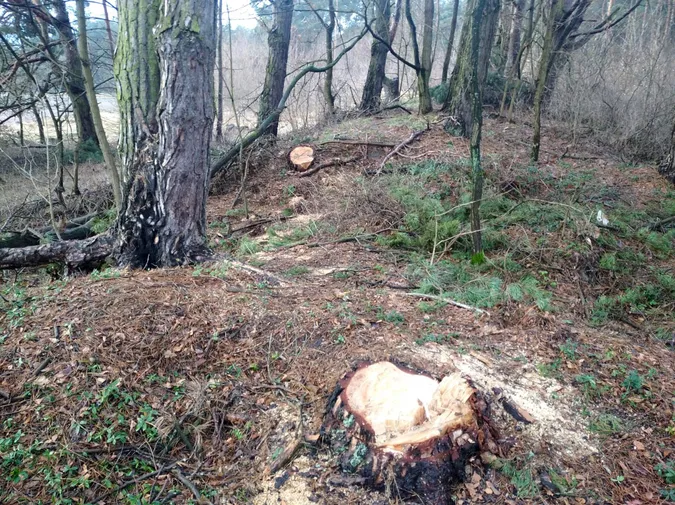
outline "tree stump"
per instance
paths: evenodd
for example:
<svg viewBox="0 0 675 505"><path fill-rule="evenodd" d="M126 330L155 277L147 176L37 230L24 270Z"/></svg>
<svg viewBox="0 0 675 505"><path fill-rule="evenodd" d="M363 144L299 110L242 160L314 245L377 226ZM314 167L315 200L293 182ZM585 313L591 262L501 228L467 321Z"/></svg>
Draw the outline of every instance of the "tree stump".
<svg viewBox="0 0 675 505"><path fill-rule="evenodd" d="M314 150L311 146L305 145L299 145L292 148L289 152L287 156L289 164L294 170L301 172L308 170L314 160Z"/></svg>
<svg viewBox="0 0 675 505"><path fill-rule="evenodd" d="M451 488L465 478L465 467L471 457L479 453L483 447L496 450L489 422L487 404L470 382L458 373L448 375L439 382L427 374L388 362L378 362L373 364L363 364L341 380L329 402L322 430L322 438L338 456L340 466L344 471L360 475L366 484L376 489L385 489L404 498L414 497L430 505L447 505L452 503Z"/></svg>

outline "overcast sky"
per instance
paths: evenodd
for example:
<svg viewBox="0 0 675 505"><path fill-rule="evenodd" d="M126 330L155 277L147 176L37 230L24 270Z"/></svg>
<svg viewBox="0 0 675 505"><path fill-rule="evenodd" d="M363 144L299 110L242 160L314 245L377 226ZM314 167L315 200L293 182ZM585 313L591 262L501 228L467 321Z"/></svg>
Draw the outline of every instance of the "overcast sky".
<svg viewBox="0 0 675 505"><path fill-rule="evenodd" d="M227 22L226 8L229 8L230 16L233 26L244 26L250 28L254 27L256 24L255 12L250 5L249 0L224 0L223 23L226 24ZM104 15L101 0L93 0L89 2L88 11L94 17L104 18ZM116 10L110 7L108 11L111 18L116 18ZM109 3L116 4L116 0L110 0Z"/></svg>

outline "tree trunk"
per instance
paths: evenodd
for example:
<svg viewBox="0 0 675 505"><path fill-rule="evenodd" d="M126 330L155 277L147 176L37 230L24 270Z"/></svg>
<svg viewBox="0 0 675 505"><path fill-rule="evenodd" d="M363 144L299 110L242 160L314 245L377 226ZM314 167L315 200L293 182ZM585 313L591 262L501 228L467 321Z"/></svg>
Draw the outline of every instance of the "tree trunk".
<svg viewBox="0 0 675 505"><path fill-rule="evenodd" d="M480 213L484 177L481 162L482 107L482 85L479 79L480 49L480 36L486 0L478 0L472 16L471 72L472 110L472 127L470 145L470 149L472 169L472 185L471 226L474 258L478 259L476 255L482 255L483 253Z"/></svg>
<svg viewBox="0 0 675 505"><path fill-rule="evenodd" d="M115 158L107 140L97 100L93 75L91 69L88 47L85 10L84 0L76 0L79 36L78 43L79 55L86 88L86 93L95 127L96 133L109 174L116 206L119 208L121 204L121 185L119 173L116 164Z"/></svg>
<svg viewBox="0 0 675 505"><path fill-rule="evenodd" d="M31 109L34 115L39 134L39 141L41 145L45 145L46 141L44 127L41 115L40 114L35 105L31 105Z"/></svg>
<svg viewBox="0 0 675 505"><path fill-rule="evenodd" d="M333 60L333 35L336 22L336 17L335 13L334 0L328 0L329 20L327 24L325 24L325 38L326 64L329 65ZM327 70L324 77L323 92L324 98L326 102L328 114L332 116L335 112L335 97L332 90L333 82L333 67Z"/></svg>
<svg viewBox="0 0 675 505"><path fill-rule="evenodd" d="M463 24L457 60L450 79L448 95L443 108L452 114L452 120L448 122L446 128L456 135L467 136L471 135L473 122L472 105L473 96L471 82L472 65L471 60L472 42L474 30L472 25L474 17L472 14ZM484 84L487 76L490 54L492 49L497 22L499 18L500 0L487 0L484 7L479 34L479 47L478 80L481 89ZM471 0L466 11L473 13L477 6L478 0Z"/></svg>
<svg viewBox="0 0 675 505"><path fill-rule="evenodd" d="M432 68L432 56L434 9L434 0L424 0L424 21L422 42L421 65L421 70L418 75L419 113L426 114L433 110L432 101L430 93L429 84Z"/></svg>
<svg viewBox="0 0 675 505"><path fill-rule="evenodd" d="M283 94L286 76L289 47L294 5L293 0L276 0L274 15L274 23L268 35L269 54L264 84L260 99L258 118L259 127L265 120L277 107ZM278 118L266 128L264 133L268 134L277 135L279 122Z"/></svg>
<svg viewBox="0 0 675 505"><path fill-rule="evenodd" d="M470 459L481 450L495 451L494 432L489 423L489 409L480 392L458 373L446 376L440 382L425 373L388 362L378 362L373 364L364 363L343 378L329 401L321 431L322 439L337 456L340 467L345 472L359 476L364 484L376 489L393 491L393 500L413 498L415 502L430 505L451 505L453 487L465 478L465 467Z"/></svg>
<svg viewBox="0 0 675 505"><path fill-rule="evenodd" d="M72 104L79 135L81 141L92 140L98 144L98 140L90 106L87 100L85 84L77 48L77 38L73 31L66 8L64 0L54 0L53 4L55 11L55 26L60 36L64 48L65 66L63 70L64 84Z"/></svg>
<svg viewBox="0 0 675 505"><path fill-rule="evenodd" d="M380 105L380 99L383 86L388 49L386 45L374 39L371 46L371 53L368 71L362 94L361 102L359 109L366 112L372 112L379 109ZM379 37L388 42L391 42L389 38L389 22L391 15L389 0L375 0L376 15L374 31Z"/></svg>
<svg viewBox="0 0 675 505"><path fill-rule="evenodd" d="M511 79L518 75L518 71L516 66L521 45L521 31L523 16L525 5L525 0L516 0L508 49L508 54L506 70L506 76Z"/></svg>
<svg viewBox="0 0 675 505"><path fill-rule="evenodd" d="M452 51L454 43L457 21L459 6L459 0L454 0L453 13L451 23L450 33L449 37L442 70L441 82L446 83L448 78L449 66L451 61Z"/></svg>
<svg viewBox="0 0 675 505"><path fill-rule="evenodd" d="M137 165L135 158L140 152L137 146L158 134L157 104L159 99L160 81L159 61L157 57L156 42L151 30L158 24L160 0L118 0L119 27L117 45L114 61L114 71L117 81L117 95L120 118L120 131L118 148L122 162L122 185L125 189L131 178L131 168Z"/></svg>
<svg viewBox="0 0 675 505"><path fill-rule="evenodd" d="M670 150L668 154L661 163L659 167L659 172L668 180L675 185L675 115L674 113L673 126L671 134Z"/></svg>
<svg viewBox="0 0 675 505"><path fill-rule="evenodd" d="M217 97L216 101L217 107L217 115L216 138L217 142L221 142L223 137L223 107L224 103L223 98L224 85L223 66L223 59L222 36L223 30L222 7L222 0L217 0L217 10L216 14L217 18L217 70Z"/></svg>
<svg viewBox="0 0 675 505"><path fill-rule="evenodd" d="M130 55L127 51L145 35L155 34L158 63L147 62L161 76L162 86L154 111L130 116L135 125L122 133L142 132L136 139L126 139L125 143L135 145L127 166L128 178L117 228L115 255L120 265L139 268L172 266L202 260L207 254L205 208L209 177L209 150L213 120L213 80L215 47L214 4L213 0L166 0L152 3L154 12L143 17L145 25L140 27L136 2L125 0L121 5L120 45L125 49L116 64L117 78L132 90L152 88L153 83L138 79L154 79L155 74L139 72L123 58L151 58L155 56L144 46L140 46L145 52L139 55ZM147 117L156 119L156 133L147 130ZM151 18L157 19L156 27L148 23ZM127 94L127 99L134 100L133 94Z"/></svg>
<svg viewBox="0 0 675 505"><path fill-rule="evenodd" d="M505 70L508 57L508 51L513 19L513 6L510 2L506 2L503 9L501 11L499 27L499 34L495 45L497 49L496 66L496 73L499 75L504 75Z"/></svg>
<svg viewBox="0 0 675 505"><path fill-rule="evenodd" d="M551 8L545 34L541 57L540 58L538 75L534 101L534 130L530 157L532 162L537 162L539 158L540 148L542 103L543 103L550 70L554 61L555 51L554 47L556 35L559 30L559 26L564 14L564 0L552 0Z"/></svg>

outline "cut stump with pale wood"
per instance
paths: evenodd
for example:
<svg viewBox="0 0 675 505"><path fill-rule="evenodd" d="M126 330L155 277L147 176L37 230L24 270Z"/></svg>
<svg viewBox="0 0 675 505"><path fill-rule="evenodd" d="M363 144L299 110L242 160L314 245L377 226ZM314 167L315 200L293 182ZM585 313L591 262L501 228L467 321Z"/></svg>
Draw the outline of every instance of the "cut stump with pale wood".
<svg viewBox="0 0 675 505"><path fill-rule="evenodd" d="M296 171L303 172L309 169L313 162L315 157L315 153L314 148L308 145L299 145L292 148L287 155L289 165Z"/></svg>
<svg viewBox="0 0 675 505"><path fill-rule="evenodd" d="M376 489L385 490L403 499L414 498L428 505L448 505L452 503L452 488L465 479L465 468L472 458L482 452L497 452L495 430L490 426L488 406L480 392L465 378L458 373L451 374L438 381L429 375L391 362L384 361L371 364L364 363L343 378L329 401L322 429L322 439L337 456L342 470L360 476L365 484Z"/></svg>

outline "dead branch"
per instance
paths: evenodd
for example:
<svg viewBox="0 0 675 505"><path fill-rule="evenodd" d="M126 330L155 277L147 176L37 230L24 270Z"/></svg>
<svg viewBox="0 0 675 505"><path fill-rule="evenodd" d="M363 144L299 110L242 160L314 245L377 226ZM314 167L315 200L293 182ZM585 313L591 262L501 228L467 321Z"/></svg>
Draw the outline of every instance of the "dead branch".
<svg viewBox="0 0 675 505"><path fill-rule="evenodd" d="M381 163L379 168L375 175L379 175L384 168L386 163L402 149L413 142L421 136L426 130L422 130L418 131L415 131L405 140L399 144L389 153L385 157Z"/></svg>
<svg viewBox="0 0 675 505"><path fill-rule="evenodd" d="M298 177L307 177L315 174L322 169L334 166L339 166L354 162L361 158L360 154L347 158L336 158L332 160L327 161L318 165L311 169L297 174Z"/></svg>
<svg viewBox="0 0 675 505"><path fill-rule="evenodd" d="M71 268L90 263L102 262L111 254L114 240L112 236L107 234L102 234L83 240L70 240L28 247L0 249L0 269L8 269L42 265L54 262L64 263Z"/></svg>
<svg viewBox="0 0 675 505"><path fill-rule="evenodd" d="M335 139L321 142L317 145L333 144L337 144L354 145L372 147L387 147L392 148L396 146L396 144L388 142L376 142L364 140L352 139Z"/></svg>
<svg viewBox="0 0 675 505"><path fill-rule="evenodd" d="M649 226L649 229L653 231L660 229L661 229L666 225L675 222L675 216L671 216L671 217L661 220Z"/></svg>
<svg viewBox="0 0 675 505"><path fill-rule="evenodd" d="M464 304L441 296L431 295L429 294L415 293L407 292L409 293L402 293L407 296L417 297L439 301L461 308L474 311L480 314L485 314L489 316L491 315L488 312L482 309Z"/></svg>

